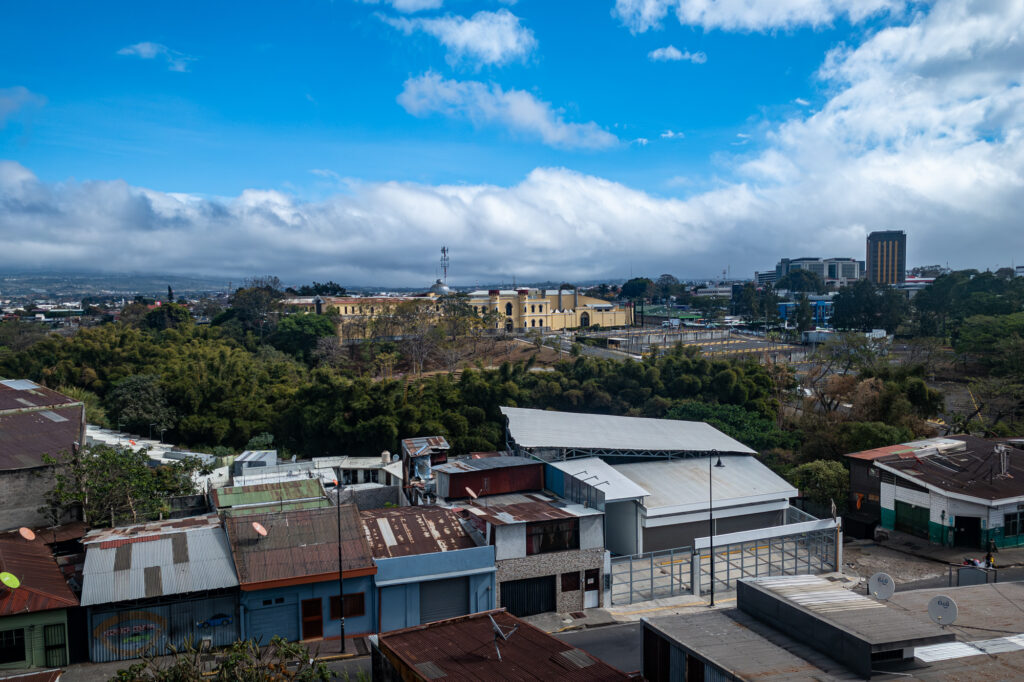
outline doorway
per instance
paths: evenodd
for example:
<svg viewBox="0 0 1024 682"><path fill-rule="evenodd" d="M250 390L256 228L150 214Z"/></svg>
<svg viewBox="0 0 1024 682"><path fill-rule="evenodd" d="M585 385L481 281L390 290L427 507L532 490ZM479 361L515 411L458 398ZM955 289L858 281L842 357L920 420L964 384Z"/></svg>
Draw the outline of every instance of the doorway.
<svg viewBox="0 0 1024 682"><path fill-rule="evenodd" d="M981 517L962 516L958 515L955 517L954 532L954 545L975 548L980 548L981 544Z"/></svg>
<svg viewBox="0 0 1024 682"><path fill-rule="evenodd" d="M600 580L599 579L600 573L599 569L588 569L585 571L584 592L584 608L597 608L599 605Z"/></svg>
<svg viewBox="0 0 1024 682"><path fill-rule="evenodd" d="M316 599L303 600L301 603L302 621L302 639L313 639L322 638L323 634L323 621L322 600L318 598Z"/></svg>

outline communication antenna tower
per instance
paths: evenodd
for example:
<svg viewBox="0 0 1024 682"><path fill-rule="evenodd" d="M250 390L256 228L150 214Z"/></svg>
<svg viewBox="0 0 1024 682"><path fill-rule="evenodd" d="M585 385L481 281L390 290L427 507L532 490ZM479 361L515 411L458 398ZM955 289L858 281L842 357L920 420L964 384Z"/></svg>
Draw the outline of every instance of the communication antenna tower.
<svg viewBox="0 0 1024 682"><path fill-rule="evenodd" d="M507 641L518 629L518 624L512 627L507 633L503 631L500 625L494 620L493 615L488 614L488 616L492 624L492 628L494 633L494 644L499 662L502 660L498 643L499 638L503 641Z"/></svg>
<svg viewBox="0 0 1024 682"><path fill-rule="evenodd" d="M447 272L450 262L447 246L443 246L441 250L442 255L440 261L443 273L443 280L446 285L447 282Z"/></svg>

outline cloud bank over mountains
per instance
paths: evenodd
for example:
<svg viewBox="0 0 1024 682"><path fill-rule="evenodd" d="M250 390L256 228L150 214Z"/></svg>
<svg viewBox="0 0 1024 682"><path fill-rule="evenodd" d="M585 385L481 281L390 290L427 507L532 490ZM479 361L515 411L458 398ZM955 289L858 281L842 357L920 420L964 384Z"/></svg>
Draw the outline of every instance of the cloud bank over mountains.
<svg viewBox="0 0 1024 682"><path fill-rule="evenodd" d="M1003 265L1024 253L1020 214L1024 201L1024 90L1019 73L1024 60L1024 6L1021 2L942 0L908 17L901 2L778 2L772 17L722 14L728 7L747 3L699 3L620 0L616 8L628 28L640 33L665 20L669 9L696 25L743 30L824 21L879 11L898 18L868 33L858 46L838 46L825 55L817 75L825 98L753 133L749 143L724 156L722 179L710 190L675 199L563 167L538 167L514 185L434 185L394 182L351 184L345 193L312 203L278 191L251 189L235 197L215 198L155 191L116 180L46 183L16 161L0 162L0 268L93 269L218 274L230 278L268 272L300 280L330 278L343 283L425 285L433 278L436 251L445 243L453 252L452 281L468 285L501 280L623 278L630 274L712 276L728 267L734 275L770 268L781 256L863 256L865 233L877 229L906 229L910 264L946 263L958 268ZM619 144L617 138L593 123L567 123L552 106L530 94L477 81L453 81L431 74L410 78L399 100L411 114L460 116L481 124L499 124L557 146L605 147ZM7 100L24 100L22 90L8 90Z"/></svg>

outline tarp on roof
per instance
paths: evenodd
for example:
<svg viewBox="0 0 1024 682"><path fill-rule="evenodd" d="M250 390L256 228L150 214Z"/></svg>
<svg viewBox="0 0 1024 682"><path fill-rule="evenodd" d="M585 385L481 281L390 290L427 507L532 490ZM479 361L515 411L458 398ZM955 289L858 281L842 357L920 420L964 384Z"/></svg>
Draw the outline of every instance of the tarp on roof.
<svg viewBox="0 0 1024 682"><path fill-rule="evenodd" d="M710 452L756 454L754 450L703 422L560 412L508 407L501 407L502 413L507 417L509 434L518 446L526 448L554 448L666 452Z"/></svg>

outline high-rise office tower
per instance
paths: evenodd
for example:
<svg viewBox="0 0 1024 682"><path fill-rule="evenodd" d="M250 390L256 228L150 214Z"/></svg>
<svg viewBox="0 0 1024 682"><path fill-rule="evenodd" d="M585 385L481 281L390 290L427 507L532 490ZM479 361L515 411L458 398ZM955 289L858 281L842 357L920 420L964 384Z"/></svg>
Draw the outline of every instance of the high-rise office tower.
<svg viewBox="0 0 1024 682"><path fill-rule="evenodd" d="M867 276L871 281L877 284L894 284L906 282L906 235L904 231L874 231L868 235L866 256Z"/></svg>

